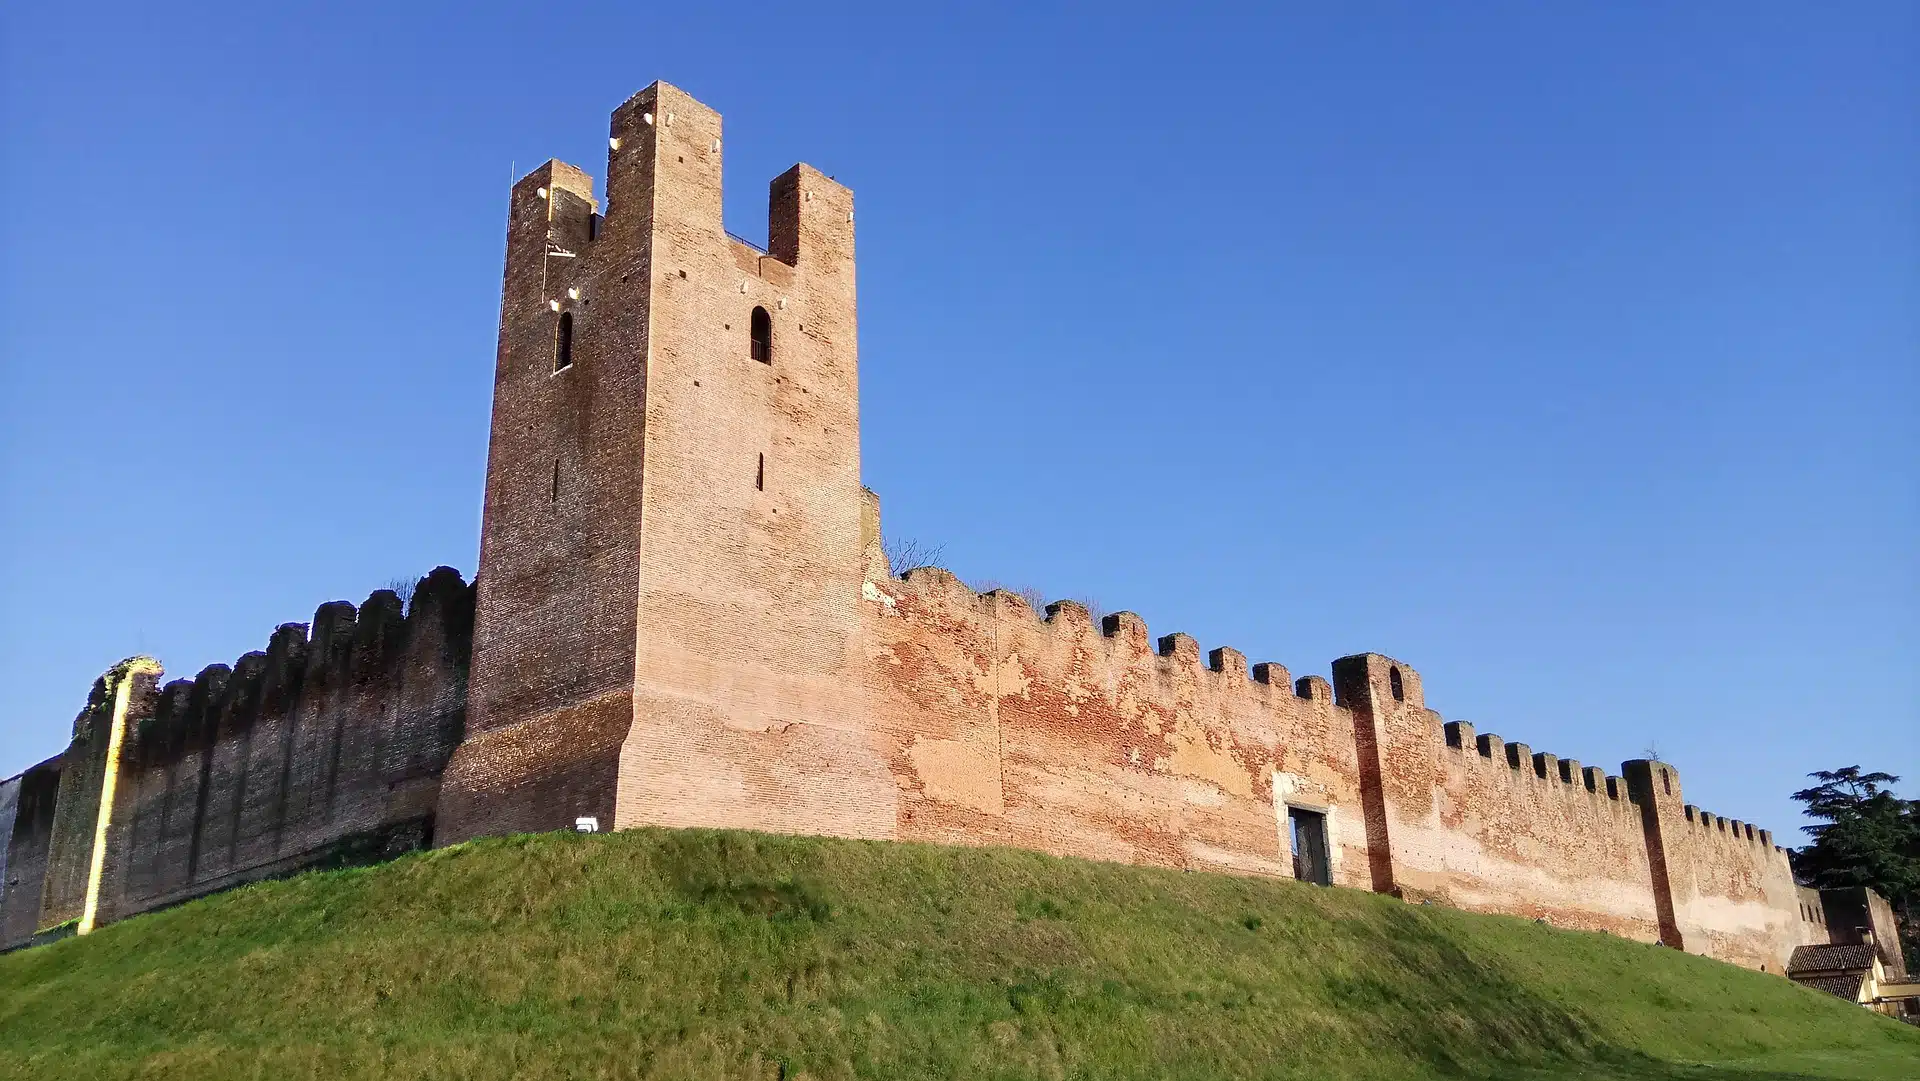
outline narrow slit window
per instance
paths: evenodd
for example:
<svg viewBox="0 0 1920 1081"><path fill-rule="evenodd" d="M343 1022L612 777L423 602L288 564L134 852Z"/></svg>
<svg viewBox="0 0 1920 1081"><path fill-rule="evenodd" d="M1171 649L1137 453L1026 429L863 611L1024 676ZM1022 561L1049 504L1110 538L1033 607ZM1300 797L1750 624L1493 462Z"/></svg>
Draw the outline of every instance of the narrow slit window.
<svg viewBox="0 0 1920 1081"><path fill-rule="evenodd" d="M771 364L771 317L764 308L755 307L751 313L750 324L750 359Z"/></svg>
<svg viewBox="0 0 1920 1081"><path fill-rule="evenodd" d="M560 463L557 458L553 464L551 473L550 494L550 503L556 503L560 486Z"/></svg>
<svg viewBox="0 0 1920 1081"><path fill-rule="evenodd" d="M1670 776L1665 770L1661 770L1661 775L1664 791L1664 795L1672 796L1672 790Z"/></svg>
<svg viewBox="0 0 1920 1081"><path fill-rule="evenodd" d="M1403 679L1399 669L1395 666L1390 668L1390 689L1395 701L1404 701L1405 696Z"/></svg>
<svg viewBox="0 0 1920 1081"><path fill-rule="evenodd" d="M1325 813L1291 806L1287 809L1292 856L1293 872L1295 879L1320 885L1331 885L1330 864Z"/></svg>
<svg viewBox="0 0 1920 1081"><path fill-rule="evenodd" d="M569 311L560 313L556 326L554 348L554 371L564 370L572 365L573 314Z"/></svg>
<svg viewBox="0 0 1920 1081"><path fill-rule="evenodd" d="M755 480L755 488L760 491L764 491L765 466L764 453L761 453L758 457Z"/></svg>

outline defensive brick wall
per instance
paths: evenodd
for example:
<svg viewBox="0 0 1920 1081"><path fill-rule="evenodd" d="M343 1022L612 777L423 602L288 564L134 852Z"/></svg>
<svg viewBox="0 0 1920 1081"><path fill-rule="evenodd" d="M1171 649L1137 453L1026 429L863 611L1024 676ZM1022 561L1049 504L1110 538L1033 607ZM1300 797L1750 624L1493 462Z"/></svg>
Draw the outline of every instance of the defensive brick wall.
<svg viewBox="0 0 1920 1081"><path fill-rule="evenodd" d="M114 667L94 682L85 705L73 722L69 746L61 755L61 783L49 840L40 907L39 925L44 928L80 919L91 871L91 856L113 741L111 728L115 715L116 696L121 680L128 678L134 665L130 660ZM152 679L142 679L139 687L140 699L136 708L150 706Z"/></svg>
<svg viewBox="0 0 1920 1081"><path fill-rule="evenodd" d="M0 883L0 950L27 943L39 928L40 905L60 783L61 761L58 756L31 767L6 783L13 794L14 814L3 836L7 843L5 874Z"/></svg>
<svg viewBox="0 0 1920 1081"><path fill-rule="evenodd" d="M1290 846L1281 819L1290 804L1327 814L1333 881L1362 888L1371 884L1352 719L1320 676L1294 680L1280 664L1248 666L1243 653L1226 646L1202 654L1194 638L1176 633L1153 640L1144 621L1130 611L1108 615L1096 626L1084 608L1070 601L1049 605L1044 617L1011 591L977 595L945 571L923 570L877 584L867 611L869 711L901 792L900 835L913 838L1010 844L1066 855L1173 867L1281 875L1291 874Z"/></svg>
<svg viewBox="0 0 1920 1081"><path fill-rule="evenodd" d="M466 679L473 620L473 592L457 572L441 567L418 582L409 608L391 590L378 590L360 607L339 601L320 606L311 625L284 624L265 650L158 687L156 666L134 678L122 733L118 769L104 834L99 833L119 667L97 682L50 785L43 766L20 777L4 904L5 946L83 915L98 836L103 836L96 916L102 922L246 882L315 865L381 858L431 843L441 772L465 733Z"/></svg>
<svg viewBox="0 0 1920 1081"><path fill-rule="evenodd" d="M7 878L7 869L11 846L10 840L16 819L22 777L16 776L0 781L0 903L4 903L4 889Z"/></svg>
<svg viewBox="0 0 1920 1081"><path fill-rule="evenodd" d="M1672 945L1779 973L1794 945L1824 939L1823 929L1798 918L1798 891L1769 835L1729 821L1704 825L1679 802L1678 773L1665 763L1629 763L1661 786L1650 798L1623 776L1473 730L1425 708L1418 672L1392 659L1368 654L1336 661L1333 683L1270 663L1252 665L1230 646L1207 651L1183 633L1153 639L1139 617L1122 611L1096 624L1076 603L1053 603L1043 615L1010 591L975 592L945 570L921 568L895 579L872 551L860 606L863 667L819 717L865 713L862 726L821 723L804 712L728 720L724 683L699 707L715 724L638 717L625 755L647 767L623 772L622 804L635 812L621 824L705 825L967 844L1007 844L1065 855L1185 868L1281 875L1292 873L1285 819L1289 805L1326 813L1335 883ZM1646 813L1671 803L1684 825L1659 853L1649 841Z"/></svg>
<svg viewBox="0 0 1920 1081"><path fill-rule="evenodd" d="M870 577L861 603L863 665L852 674L845 697L863 705L866 723L855 730L814 723L803 714L751 724L675 725L671 739L634 731L652 769L629 773L623 799L646 821L957 843L1015 845L1063 855L1174 867L1280 875L1292 873L1281 817L1289 804L1327 813L1334 882L1366 889L1370 882L1352 716L1336 705L1324 677L1293 679L1279 664L1248 666L1239 651L1222 647L1202 658L1194 639L1174 633L1154 643L1140 617L1125 612L1107 616L1098 628L1081 605L1062 601L1041 615L1010 591L977 594L945 570L923 567L900 578Z"/></svg>
<svg viewBox="0 0 1920 1081"><path fill-rule="evenodd" d="M116 812L107 895L113 914L142 910L318 862L394 853L430 843L440 774L464 734L465 672L471 646L472 590L452 568L439 568L420 581L406 610L392 590L375 591L360 608L340 601L320 606L310 627L290 623L276 630L266 649L163 687L154 710L136 723L124 767L128 774Z"/></svg>
<svg viewBox="0 0 1920 1081"><path fill-rule="evenodd" d="M1446 902L1464 908L1544 918L1557 925L1604 931L1646 941L1659 940L1659 925L1641 816L1621 777L1488 733L1478 734L1469 722L1446 723L1438 794L1440 825L1449 842L1443 853L1442 891Z"/></svg>
<svg viewBox="0 0 1920 1081"><path fill-rule="evenodd" d="M867 833L949 842L1011 844L1066 855L1191 868L1288 875L1287 806L1327 812L1335 882L1671 945L1778 973L1797 944L1825 940L1825 928L1799 920L1799 889L1769 832L1682 805L1678 773L1667 763L1629 762L1651 794L1618 775L1443 719L1425 706L1418 672L1373 653L1335 661L1333 685L1316 676L1295 680L1276 663L1253 665L1229 646L1207 652L1183 633L1152 640L1139 617L1122 612L1095 628L1080 605L1056 602L1042 619L1012 592L976 594L946 572L921 569L898 579L871 574L864 606L870 751L886 763L894 796L892 831L877 821L882 798L862 798L859 817ZM726 751L709 745L700 752L709 762L736 762L712 780L731 791L744 780L748 816L766 829L793 803L780 784L757 786L752 778L806 779L806 758L781 745L782 733L761 733ZM1679 806L1682 827L1659 852L1649 843L1645 807ZM827 781L829 792L882 792L868 766ZM694 815L729 813L694 798ZM1662 888L1674 916L1662 924Z"/></svg>
<svg viewBox="0 0 1920 1081"><path fill-rule="evenodd" d="M1773 972L1783 972L1794 946L1825 939L1824 929L1809 929L1797 918L1799 895L1785 850L1773 844L1771 833L1742 822L1683 804L1678 846L1669 841L1665 849L1669 868L1684 860L1692 888L1677 888L1674 894L1675 911L1690 950Z"/></svg>

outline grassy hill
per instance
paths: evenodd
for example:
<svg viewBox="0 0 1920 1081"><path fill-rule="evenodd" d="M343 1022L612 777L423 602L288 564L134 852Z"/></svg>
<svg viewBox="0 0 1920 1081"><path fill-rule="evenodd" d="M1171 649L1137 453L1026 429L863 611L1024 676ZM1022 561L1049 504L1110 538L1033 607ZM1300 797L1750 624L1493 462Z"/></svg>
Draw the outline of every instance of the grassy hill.
<svg viewBox="0 0 1920 1081"><path fill-rule="evenodd" d="M696 831L638 831L596 836L546 835L487 840L367 868L269 882L107 927L94 935L0 957L0 1077L283 1078L891 1078L1673 1078L1920 1078L1920 1032L1778 979L1645 944L1294 883L1135 868L1020 853Z"/></svg>

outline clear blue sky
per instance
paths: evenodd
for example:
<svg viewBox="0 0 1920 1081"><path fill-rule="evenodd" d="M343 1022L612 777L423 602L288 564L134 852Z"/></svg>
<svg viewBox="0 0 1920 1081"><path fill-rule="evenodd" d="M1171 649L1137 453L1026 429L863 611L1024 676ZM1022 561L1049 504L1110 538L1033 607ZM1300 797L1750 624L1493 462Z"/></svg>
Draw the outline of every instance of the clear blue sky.
<svg viewBox="0 0 1920 1081"><path fill-rule="evenodd" d="M14 5L3 18L4 189L0 191L0 776L60 749L93 676L126 653L152 652L178 677L263 645L272 627L442 563L474 571L509 176L554 155L602 174L608 112L656 77L675 82L726 114L731 229L764 237L767 180L798 159L838 175L858 196L865 474L892 532L941 543L956 572L1140 611L1156 634L1178 630L1313 674L1350 651L1390 652L1423 673L1431 706L1511 739L1609 768L1656 742L1701 807L1788 832L1805 772L1854 762L1904 775L1920 797L1920 362L1920 31L1912 4L1740 4L1301 5L1290 12L1193 15L1172 4L1096 16L1011 7L905 18L898 7L727 6L694 20L672 5L386 5L293 12L271 3L167 13L141 5Z"/></svg>

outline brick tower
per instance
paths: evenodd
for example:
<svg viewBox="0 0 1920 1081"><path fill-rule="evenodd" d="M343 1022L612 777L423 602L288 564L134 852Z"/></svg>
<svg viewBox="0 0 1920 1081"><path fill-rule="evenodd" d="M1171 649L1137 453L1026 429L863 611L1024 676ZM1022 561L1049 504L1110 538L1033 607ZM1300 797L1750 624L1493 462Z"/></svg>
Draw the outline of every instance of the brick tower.
<svg viewBox="0 0 1920 1081"><path fill-rule="evenodd" d="M680 786L687 770L746 768L693 753L701 731L782 731L799 715L828 732L857 726L849 669L856 661L862 550L852 198L849 190L802 164L772 181L766 251L729 235L722 226L722 118L674 86L655 82L612 114L604 215L582 170L550 160L512 187L483 523L467 736L444 775L436 836L443 842L489 833L559 828L591 815L604 827L703 820L676 792L716 790L711 776Z"/></svg>

